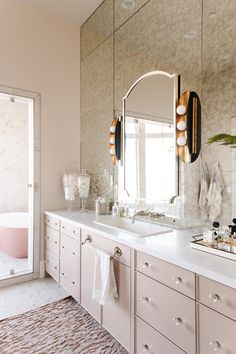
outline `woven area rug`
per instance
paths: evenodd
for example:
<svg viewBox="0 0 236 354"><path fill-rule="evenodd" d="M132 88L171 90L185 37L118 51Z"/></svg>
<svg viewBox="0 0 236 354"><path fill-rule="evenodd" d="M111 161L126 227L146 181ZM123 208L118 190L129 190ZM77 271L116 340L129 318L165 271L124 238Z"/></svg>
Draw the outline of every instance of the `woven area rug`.
<svg viewBox="0 0 236 354"><path fill-rule="evenodd" d="M10 318L0 321L0 354L7 354L72 354L76 353L87 354L127 354L127 351L80 306L71 296L67 298Z"/></svg>

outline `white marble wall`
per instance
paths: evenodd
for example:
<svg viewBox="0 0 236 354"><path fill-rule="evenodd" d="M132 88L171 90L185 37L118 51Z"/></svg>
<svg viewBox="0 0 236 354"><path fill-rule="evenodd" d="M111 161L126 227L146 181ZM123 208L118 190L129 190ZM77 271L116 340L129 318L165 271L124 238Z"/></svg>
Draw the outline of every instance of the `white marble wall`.
<svg viewBox="0 0 236 354"><path fill-rule="evenodd" d="M9 212L27 211L28 205L28 191L26 186L28 170L27 166L28 162L28 149L27 145L28 139L28 128L27 124L28 112L28 106L26 103L16 102L10 102L9 100L0 98L0 213Z"/></svg>

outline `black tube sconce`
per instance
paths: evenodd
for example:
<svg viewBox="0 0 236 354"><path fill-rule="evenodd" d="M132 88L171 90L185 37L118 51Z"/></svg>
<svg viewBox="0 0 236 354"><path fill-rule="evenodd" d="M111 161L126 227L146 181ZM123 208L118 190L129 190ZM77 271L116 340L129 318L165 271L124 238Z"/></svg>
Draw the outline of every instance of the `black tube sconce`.
<svg viewBox="0 0 236 354"><path fill-rule="evenodd" d="M186 90L180 97L177 103L176 114L176 145L177 153L181 161L185 163L191 163L195 161L198 157L201 149L201 106L199 97L196 92Z"/></svg>

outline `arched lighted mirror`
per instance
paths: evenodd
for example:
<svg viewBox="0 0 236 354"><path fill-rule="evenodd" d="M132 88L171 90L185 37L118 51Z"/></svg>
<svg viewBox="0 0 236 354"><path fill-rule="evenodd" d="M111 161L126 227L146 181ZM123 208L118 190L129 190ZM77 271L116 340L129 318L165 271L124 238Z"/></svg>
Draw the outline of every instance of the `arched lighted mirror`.
<svg viewBox="0 0 236 354"><path fill-rule="evenodd" d="M176 104L178 97L178 85L179 79L178 75L160 71L153 71L139 78L131 87L123 99L123 160L119 172L119 199L125 199L137 204L142 204L140 201L147 205L154 205L168 202L173 196L178 195L178 162L176 154L176 137L175 120Z"/></svg>

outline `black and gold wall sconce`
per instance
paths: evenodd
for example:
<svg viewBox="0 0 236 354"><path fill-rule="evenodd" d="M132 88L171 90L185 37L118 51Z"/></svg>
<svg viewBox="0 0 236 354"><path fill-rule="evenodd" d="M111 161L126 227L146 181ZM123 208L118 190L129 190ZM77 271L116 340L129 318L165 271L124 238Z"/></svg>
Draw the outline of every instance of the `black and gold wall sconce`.
<svg viewBox="0 0 236 354"><path fill-rule="evenodd" d="M201 146L201 106L199 97L196 92L188 90L182 94L178 100L176 110L176 145L177 153L181 161L187 163L191 163L195 161L198 157L200 152Z"/></svg>
<svg viewBox="0 0 236 354"><path fill-rule="evenodd" d="M122 117L121 115L117 115L117 117L113 118L112 123L110 129L109 137L110 149L110 154L113 164L116 164L121 158L121 127Z"/></svg>

